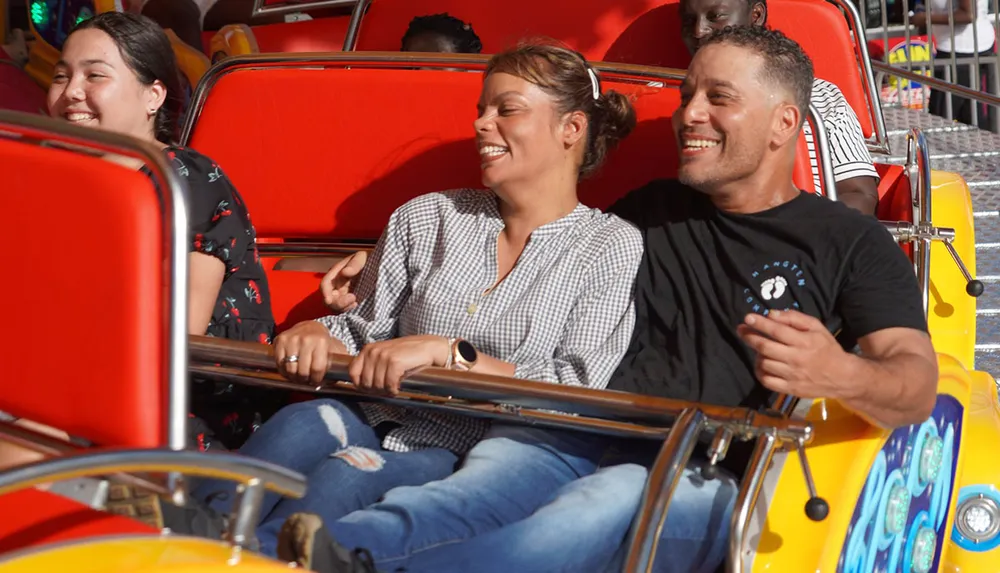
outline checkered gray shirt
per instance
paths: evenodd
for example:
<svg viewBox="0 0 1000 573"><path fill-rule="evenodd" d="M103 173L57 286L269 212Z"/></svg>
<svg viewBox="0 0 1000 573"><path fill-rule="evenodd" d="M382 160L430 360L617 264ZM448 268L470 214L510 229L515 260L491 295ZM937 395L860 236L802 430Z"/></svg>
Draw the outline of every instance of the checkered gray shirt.
<svg viewBox="0 0 1000 573"><path fill-rule="evenodd" d="M644 246L640 232L618 217L579 204L570 214L535 230L512 272L491 292L487 292L497 279L496 244L503 227L494 193L480 190L461 190L420 196L396 210L359 278L356 290L360 305L348 313L319 319L354 355L367 343L411 335L427 334L463 338L485 354L516 365L515 377L603 389L629 345L634 325L633 284ZM486 434L490 422L480 418L366 402L362 407L370 425L390 421L400 425L389 432L381 445L389 451L407 451L440 446L462 455Z"/></svg>

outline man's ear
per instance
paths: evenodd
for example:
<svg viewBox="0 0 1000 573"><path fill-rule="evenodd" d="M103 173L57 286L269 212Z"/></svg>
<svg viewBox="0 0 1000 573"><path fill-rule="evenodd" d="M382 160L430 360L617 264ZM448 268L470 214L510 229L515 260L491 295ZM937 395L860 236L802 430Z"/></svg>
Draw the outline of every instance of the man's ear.
<svg viewBox="0 0 1000 573"><path fill-rule="evenodd" d="M766 24L767 16L767 10L766 5L762 2L751 0L753 3L750 9L750 21L752 25L759 26L763 26Z"/></svg>
<svg viewBox="0 0 1000 573"><path fill-rule="evenodd" d="M774 117L772 141L777 147L782 147L790 142L794 143L797 139L801 130L802 119L803 115L796 105L788 102L783 102L777 106L774 113Z"/></svg>
<svg viewBox="0 0 1000 573"><path fill-rule="evenodd" d="M567 148L571 147L581 140L586 135L588 124L588 118L584 112L577 110L566 114L563 119L562 132L562 136L564 144Z"/></svg>

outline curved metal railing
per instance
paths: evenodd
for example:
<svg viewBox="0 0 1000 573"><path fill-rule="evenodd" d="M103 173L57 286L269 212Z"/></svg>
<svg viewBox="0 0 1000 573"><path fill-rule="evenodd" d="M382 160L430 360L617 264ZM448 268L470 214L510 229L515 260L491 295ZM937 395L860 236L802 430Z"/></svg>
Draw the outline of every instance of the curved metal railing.
<svg viewBox="0 0 1000 573"><path fill-rule="evenodd" d="M679 478L703 434L713 432L726 438L714 441L709 451L710 464L723 456L731 440L743 441L761 438L773 444L806 444L812 437L812 428L808 422L742 408L723 407L606 390L598 390L436 368L426 368L406 378L397 397L387 397L361 393L351 385L339 381L346 379L350 356L331 355L331 363L323 384L314 388L286 382L278 375L272 348L264 345L192 336L190 346L191 371L200 377L279 388L294 388L318 394L350 395L422 408L440 409L472 416L496 418L511 422L664 441L660 453L652 467L630 537L625 570L629 572L650 571L663 522ZM747 480L760 480L752 473Z"/></svg>

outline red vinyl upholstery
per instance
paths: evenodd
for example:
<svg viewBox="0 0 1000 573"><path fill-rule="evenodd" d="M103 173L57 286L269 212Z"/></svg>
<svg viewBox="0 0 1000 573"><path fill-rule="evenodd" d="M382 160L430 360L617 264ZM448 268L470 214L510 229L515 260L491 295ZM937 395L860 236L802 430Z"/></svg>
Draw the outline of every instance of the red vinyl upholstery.
<svg viewBox="0 0 1000 573"><path fill-rule="evenodd" d="M8 250L4 263L8 278L0 282L0 300L7 301L4 327L0 339L3 374L0 378L0 410L58 428L101 445L156 447L164 444L166 423L165 331L163 324L165 285L161 204L150 180L139 172L95 157L0 137L0 171L5 179L4 193L0 193L0 242L18 247Z"/></svg>
<svg viewBox="0 0 1000 573"><path fill-rule="evenodd" d="M220 76L211 89L188 144L218 161L246 200L260 238L378 238L392 211L413 197L428 192L481 185L472 126L482 78L480 73L435 70L308 67L308 63L255 69L240 68ZM602 209L629 191L657 178L675 176L678 156L669 118L680 103L676 84L659 87L624 76L605 74L602 87L633 95L639 122L635 132L613 151L601 172L581 185L581 201ZM319 274L276 271L268 264L273 308L279 327L323 313L317 291ZM796 183L812 186L807 166L804 179Z"/></svg>
<svg viewBox="0 0 1000 573"><path fill-rule="evenodd" d="M28 489L0 497L0 551L0 555L16 550L47 544L106 535L145 534L158 535L158 530L136 520L97 511L62 496L34 489Z"/></svg>
<svg viewBox="0 0 1000 573"><path fill-rule="evenodd" d="M620 34L636 19L651 9L662 4L664 0L550 0L541 1L511 0L500 2L481 0L373 0L361 22L356 49L360 51L395 51L400 49L401 39L413 17L446 12L469 23L483 42L483 53L495 53L524 38L541 36L556 39L581 52L590 60L601 60ZM672 32L659 31L661 37L668 37Z"/></svg>
<svg viewBox="0 0 1000 573"><path fill-rule="evenodd" d="M470 23L483 42L483 53L496 53L525 37L542 36L556 39L581 52L590 60L629 63L687 69L690 57L680 38L679 0L550 0L542 3L532 0L509 0L505 2L493 2L461 0L372 0L372 4L362 20L356 50L393 51L399 49L401 38L412 18L419 15L447 12ZM769 26L780 30L799 43L813 60L817 76L838 85L857 114L864 134L869 137L873 132L873 121L864 92L862 77L845 17L835 6L823 0L770 0L768 4Z"/></svg>
<svg viewBox="0 0 1000 573"><path fill-rule="evenodd" d="M250 27L261 53L290 52L327 52L342 51L350 17L346 15L289 23L279 23Z"/></svg>

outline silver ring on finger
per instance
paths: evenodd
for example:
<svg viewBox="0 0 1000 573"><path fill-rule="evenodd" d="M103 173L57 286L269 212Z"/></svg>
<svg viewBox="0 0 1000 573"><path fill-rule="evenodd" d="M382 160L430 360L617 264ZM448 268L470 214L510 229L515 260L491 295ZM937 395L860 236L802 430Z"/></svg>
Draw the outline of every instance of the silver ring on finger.
<svg viewBox="0 0 1000 573"><path fill-rule="evenodd" d="M298 362L299 358L300 357L296 354L291 354L283 359L283 361L287 364L293 364Z"/></svg>

